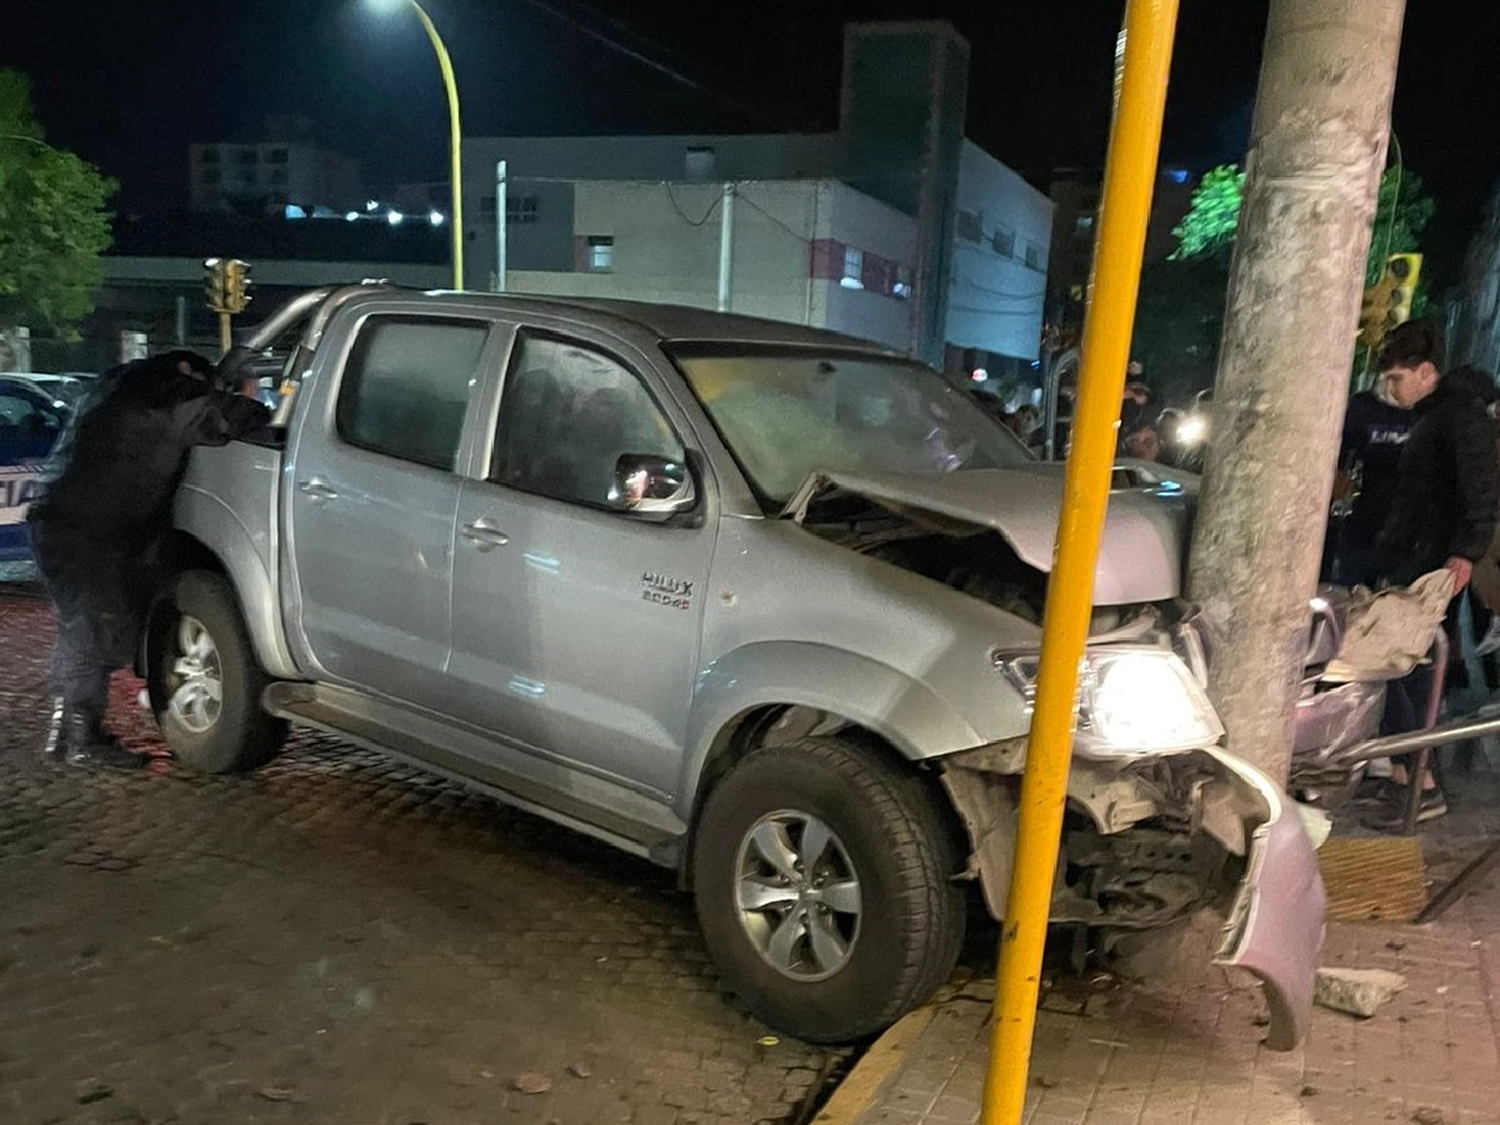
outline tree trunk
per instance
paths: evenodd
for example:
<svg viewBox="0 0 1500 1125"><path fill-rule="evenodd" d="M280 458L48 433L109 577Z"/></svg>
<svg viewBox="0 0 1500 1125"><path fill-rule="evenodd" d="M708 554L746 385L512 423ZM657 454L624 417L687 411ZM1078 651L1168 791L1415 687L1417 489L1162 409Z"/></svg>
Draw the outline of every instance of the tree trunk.
<svg viewBox="0 0 1500 1125"><path fill-rule="evenodd" d="M1293 715L1310 623L1308 600L1316 590L1380 173L1384 165L1405 0L1272 0L1252 131L1242 209L1227 298L1223 343L1215 387L1212 438L1189 565L1188 596L1202 608L1213 644L1209 691L1227 730L1230 748L1284 782L1289 775Z"/></svg>

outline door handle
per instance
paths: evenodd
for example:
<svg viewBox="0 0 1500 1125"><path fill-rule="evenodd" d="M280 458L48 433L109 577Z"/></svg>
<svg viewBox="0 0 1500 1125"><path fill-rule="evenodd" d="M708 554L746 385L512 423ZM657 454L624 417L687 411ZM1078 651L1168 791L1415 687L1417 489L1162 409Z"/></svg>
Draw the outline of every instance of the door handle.
<svg viewBox="0 0 1500 1125"><path fill-rule="evenodd" d="M509 538L501 529L486 517L475 521L462 524L462 533L464 537L474 542L479 550L484 551L508 544Z"/></svg>
<svg viewBox="0 0 1500 1125"><path fill-rule="evenodd" d="M298 489L315 501L336 499L338 491L317 477L298 482Z"/></svg>

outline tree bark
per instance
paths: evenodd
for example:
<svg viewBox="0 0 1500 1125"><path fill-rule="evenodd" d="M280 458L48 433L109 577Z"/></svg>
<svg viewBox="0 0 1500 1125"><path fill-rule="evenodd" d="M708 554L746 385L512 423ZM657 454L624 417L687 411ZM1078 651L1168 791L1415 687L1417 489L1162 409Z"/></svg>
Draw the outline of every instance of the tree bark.
<svg viewBox="0 0 1500 1125"><path fill-rule="evenodd" d="M1211 643L1209 693L1226 728L1230 748L1284 782L1289 776L1293 717L1310 625L1309 598L1315 593L1345 404L1380 173L1384 165L1405 0L1272 0L1252 130L1243 202L1227 297L1223 343L1214 396L1212 437L1189 564L1188 597L1202 608Z"/></svg>

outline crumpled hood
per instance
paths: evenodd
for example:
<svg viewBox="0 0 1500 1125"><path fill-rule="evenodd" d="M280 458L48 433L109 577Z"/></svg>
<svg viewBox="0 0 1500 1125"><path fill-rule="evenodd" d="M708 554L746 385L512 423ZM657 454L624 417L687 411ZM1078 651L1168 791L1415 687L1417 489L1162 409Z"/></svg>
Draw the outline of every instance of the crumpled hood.
<svg viewBox="0 0 1500 1125"><path fill-rule="evenodd" d="M1007 469L965 470L941 475L828 473L812 475L791 499L783 513L801 521L818 496L834 489L862 495L902 515L918 518L925 513L933 522L975 525L998 531L1025 564L1050 574L1064 486L1063 463L1041 462ZM1095 577L1093 604L1104 606L1163 600L1179 596L1198 477L1148 462L1122 460L1116 464L1117 487L1111 491Z"/></svg>

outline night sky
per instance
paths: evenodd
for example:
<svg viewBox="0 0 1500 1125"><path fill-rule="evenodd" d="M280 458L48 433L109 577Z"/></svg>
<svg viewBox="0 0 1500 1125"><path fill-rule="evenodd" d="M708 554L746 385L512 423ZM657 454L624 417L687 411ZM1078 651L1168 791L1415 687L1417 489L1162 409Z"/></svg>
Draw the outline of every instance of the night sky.
<svg viewBox="0 0 1500 1125"><path fill-rule="evenodd" d="M453 55L467 134L819 130L836 126L841 24L850 19L949 18L972 44L969 135L1043 188L1050 168L1100 164L1106 140L1113 47L1124 0L766 0L736 8L671 0L423 0ZM312 119L319 141L360 160L370 185L445 177L446 109L431 48L407 7L382 15L365 0L38 0L9 7L0 39L0 66L15 66L32 76L39 114L51 140L90 159L123 183L118 205L129 212L150 212L184 203L186 146L193 141L259 139L266 114L299 113ZM1475 7L1410 0L1394 118L1408 167L1420 173L1440 205L1428 242L1433 268L1451 276L1500 168L1500 73L1500 4ZM1183 0L1162 157L1198 171L1244 154L1268 0Z"/></svg>

